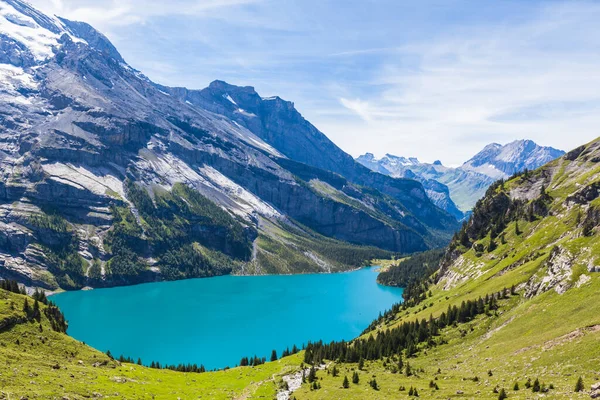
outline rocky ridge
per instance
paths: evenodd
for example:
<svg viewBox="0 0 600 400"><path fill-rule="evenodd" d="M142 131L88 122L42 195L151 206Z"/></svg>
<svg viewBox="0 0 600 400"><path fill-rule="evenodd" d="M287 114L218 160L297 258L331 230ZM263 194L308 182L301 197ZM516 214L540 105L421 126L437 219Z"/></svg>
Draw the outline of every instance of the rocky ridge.
<svg viewBox="0 0 600 400"><path fill-rule="evenodd" d="M456 220L430 202L419 182L376 174L353 161L299 114L288 101L263 99L252 89L235 87L218 81L202 92L160 86L129 66L108 39L87 24L45 15L19 0L0 1L0 223L5 229L0 238L0 276L51 289L121 284L215 274L280 272L278 265L286 265L285 273L346 269L376 253L395 252L408 253L443 244L457 225ZM179 260L190 265L178 271L165 267L166 260Z"/></svg>

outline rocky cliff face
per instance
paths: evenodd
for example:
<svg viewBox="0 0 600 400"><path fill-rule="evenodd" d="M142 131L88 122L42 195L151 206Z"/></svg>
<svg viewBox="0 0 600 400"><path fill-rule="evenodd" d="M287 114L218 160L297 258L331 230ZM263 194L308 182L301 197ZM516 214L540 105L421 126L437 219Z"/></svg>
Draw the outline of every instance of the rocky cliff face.
<svg viewBox="0 0 600 400"><path fill-rule="evenodd" d="M113 45L89 25L45 16L22 1L0 1L0 223L6 229L0 237L0 275L47 287L77 288L87 284L95 286L235 272L265 272L261 262L274 251L260 246L275 241L298 257L297 271L347 268L348 260L339 255L351 243L375 248L360 247L354 264L381 250L406 253L442 244L458 225L452 217L431 204L419 182L375 174L355 162L300 116L291 103L278 99L261 99L252 88L236 88L219 81L202 91L162 87L127 65ZM194 193L182 191L181 183ZM180 271L174 265L187 266Z"/></svg>

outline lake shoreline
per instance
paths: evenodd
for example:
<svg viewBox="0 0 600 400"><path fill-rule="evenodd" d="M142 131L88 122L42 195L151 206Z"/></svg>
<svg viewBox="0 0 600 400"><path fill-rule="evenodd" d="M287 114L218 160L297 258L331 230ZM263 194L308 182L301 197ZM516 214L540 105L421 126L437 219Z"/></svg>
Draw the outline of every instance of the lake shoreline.
<svg viewBox="0 0 600 400"><path fill-rule="evenodd" d="M298 273L280 274L230 274L201 277L186 278L174 280L160 280L136 283L130 284L98 287L86 286L80 289L74 290L70 290L58 289L54 291L45 291L48 297L58 294L69 292L89 291L125 287L132 287L149 284L195 280L199 279L203 280L224 277L224 276L239 277L252 277L275 276L280 276L284 277L293 276L322 275L330 275L352 273L364 269L379 268L381 270L382 266L376 265L370 265L341 271L305 272ZM376 272L381 272L378 269ZM386 285L379 284L383 286L388 286ZM30 289L33 291L33 288L27 288Z"/></svg>
<svg viewBox="0 0 600 400"><path fill-rule="evenodd" d="M310 341L353 340L381 313L402 300L403 289L381 286L376 281L376 267L371 266L338 273L327 273L284 275L228 275L208 279L200 278L89 290L57 293L52 299L61 309L69 321L69 335L102 351L110 350L112 354L141 359L145 362L158 361L163 364L196 363L210 369L236 365L242 356L268 357L274 349L279 355L287 348L300 347ZM177 342L165 342L162 338L171 337L177 331Z"/></svg>

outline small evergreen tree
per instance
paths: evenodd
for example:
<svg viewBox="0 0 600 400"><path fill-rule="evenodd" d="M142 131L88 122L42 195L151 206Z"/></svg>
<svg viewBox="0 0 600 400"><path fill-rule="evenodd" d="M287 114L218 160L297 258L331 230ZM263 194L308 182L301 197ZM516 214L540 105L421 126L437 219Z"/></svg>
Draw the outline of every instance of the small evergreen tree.
<svg viewBox="0 0 600 400"><path fill-rule="evenodd" d="M575 392L580 392L584 390L584 383L582 377L580 376L577 381L575 387Z"/></svg>
<svg viewBox="0 0 600 400"><path fill-rule="evenodd" d="M521 230L520 232L518 221L516 221L515 226L515 233L517 236L521 235Z"/></svg>
<svg viewBox="0 0 600 400"><path fill-rule="evenodd" d="M364 361L362 357L359 359L358 368L359 370L363 370L364 366Z"/></svg>
<svg viewBox="0 0 600 400"><path fill-rule="evenodd" d="M379 387L377 382L375 378L374 378L369 382L371 387L375 390L379 390Z"/></svg>
<svg viewBox="0 0 600 400"><path fill-rule="evenodd" d="M337 377L338 375L338 370L336 365L334 365L332 371L332 375L333 377Z"/></svg>
<svg viewBox="0 0 600 400"><path fill-rule="evenodd" d="M536 378L533 384L532 391L535 392L540 392L541 388L540 383L538 378Z"/></svg>
<svg viewBox="0 0 600 400"><path fill-rule="evenodd" d="M23 309L23 311L28 317L31 312L31 311L27 297L24 302Z"/></svg>
<svg viewBox="0 0 600 400"><path fill-rule="evenodd" d="M503 400L507 398L508 397L506 393L504 388L502 388L499 392L498 400L499 398L499 400Z"/></svg>
<svg viewBox="0 0 600 400"><path fill-rule="evenodd" d="M276 359L278 359L276 350L272 350L271 356L270 359L271 362L276 361L278 360Z"/></svg>
<svg viewBox="0 0 600 400"><path fill-rule="evenodd" d="M32 312L33 318L39 320L41 316L39 303L37 299L36 300L35 298Z"/></svg>
<svg viewBox="0 0 600 400"><path fill-rule="evenodd" d="M344 376L343 384L343 388L346 389L348 389L350 385L347 376Z"/></svg>
<svg viewBox="0 0 600 400"><path fill-rule="evenodd" d="M314 366L311 366L310 371L309 369L308 382L310 383L314 382L316 379L316 370Z"/></svg>
<svg viewBox="0 0 600 400"><path fill-rule="evenodd" d="M355 370L352 377L352 383L354 384L358 384L359 382L359 376L357 372Z"/></svg>
<svg viewBox="0 0 600 400"><path fill-rule="evenodd" d="M514 387L513 385L513 389L514 391L518 391L519 390L519 386L518 382L515 382Z"/></svg>

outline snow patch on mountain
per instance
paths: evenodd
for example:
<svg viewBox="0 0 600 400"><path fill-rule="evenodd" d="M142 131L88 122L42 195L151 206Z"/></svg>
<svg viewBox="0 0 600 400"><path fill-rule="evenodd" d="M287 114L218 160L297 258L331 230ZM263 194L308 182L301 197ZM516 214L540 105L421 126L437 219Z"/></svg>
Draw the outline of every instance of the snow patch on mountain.
<svg viewBox="0 0 600 400"><path fill-rule="evenodd" d="M10 5L4 2L0 2L0 32L23 45L29 50L36 60L41 61L53 55L52 47L58 46L58 40L60 36L41 26L30 16L22 14Z"/></svg>
<svg viewBox="0 0 600 400"><path fill-rule="evenodd" d="M223 94L223 97L234 105L237 106L237 104L232 98L229 94L225 94L224 96Z"/></svg>
<svg viewBox="0 0 600 400"><path fill-rule="evenodd" d="M241 108L238 108L236 111L236 112L248 117L254 118L257 117L256 115Z"/></svg>
<svg viewBox="0 0 600 400"><path fill-rule="evenodd" d="M31 92L36 91L38 86L32 75L26 72L20 67L16 67L9 64L0 64L0 101L17 106L32 105Z"/></svg>

